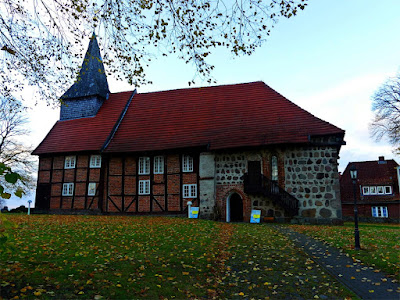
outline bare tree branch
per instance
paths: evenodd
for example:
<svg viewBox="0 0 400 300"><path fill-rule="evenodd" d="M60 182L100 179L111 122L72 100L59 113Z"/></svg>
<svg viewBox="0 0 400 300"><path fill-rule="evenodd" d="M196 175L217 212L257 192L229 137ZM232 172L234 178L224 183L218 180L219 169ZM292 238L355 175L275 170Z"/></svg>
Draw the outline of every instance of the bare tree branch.
<svg viewBox="0 0 400 300"><path fill-rule="evenodd" d="M370 131L372 136L379 140L386 137L390 143L399 151L400 141L400 73L397 77L388 79L377 91L372 98L373 102L372 105L372 109L375 115L373 121L370 125Z"/></svg>
<svg viewBox="0 0 400 300"><path fill-rule="evenodd" d="M274 25L280 18L290 18L305 8L308 0L133 0L52 0L0 0L0 95L9 99L24 87L17 78L23 78L25 82L35 88L40 97L49 101L58 99L75 78L89 37L94 30L100 38L106 72L121 80L127 80L130 84L139 85L151 82L146 75L146 69L156 56L175 54L186 62L194 66L194 73L189 83L198 78L211 82L213 66L208 63L208 58L215 47L223 47L231 51L233 55L250 55L258 47L264 43Z"/></svg>

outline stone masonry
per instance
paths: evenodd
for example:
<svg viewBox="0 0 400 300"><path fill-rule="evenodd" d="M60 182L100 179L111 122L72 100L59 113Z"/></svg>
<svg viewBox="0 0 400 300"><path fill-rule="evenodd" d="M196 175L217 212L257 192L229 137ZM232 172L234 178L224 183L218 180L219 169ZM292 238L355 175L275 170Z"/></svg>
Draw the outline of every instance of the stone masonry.
<svg viewBox="0 0 400 300"><path fill-rule="evenodd" d="M299 200L300 207L299 216L306 218L318 218L333 219L342 217L340 201L340 190L338 168L338 153L336 147L299 147L285 152L285 189Z"/></svg>

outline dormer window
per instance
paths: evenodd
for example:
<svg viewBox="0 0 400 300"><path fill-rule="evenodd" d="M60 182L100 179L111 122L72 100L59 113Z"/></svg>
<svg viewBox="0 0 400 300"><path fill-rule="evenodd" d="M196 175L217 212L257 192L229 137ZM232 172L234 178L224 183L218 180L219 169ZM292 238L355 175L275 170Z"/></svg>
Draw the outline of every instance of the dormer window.
<svg viewBox="0 0 400 300"><path fill-rule="evenodd" d="M76 156L67 156L65 157L65 161L64 168L67 169L71 169L75 168L76 162Z"/></svg>

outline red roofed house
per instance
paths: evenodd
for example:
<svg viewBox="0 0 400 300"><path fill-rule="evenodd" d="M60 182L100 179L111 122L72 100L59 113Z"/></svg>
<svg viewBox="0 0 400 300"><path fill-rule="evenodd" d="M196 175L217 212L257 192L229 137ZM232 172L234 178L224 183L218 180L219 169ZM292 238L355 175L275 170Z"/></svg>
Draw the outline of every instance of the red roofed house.
<svg viewBox="0 0 400 300"><path fill-rule="evenodd" d="M109 93L108 86L97 42L93 34L78 80L61 98L65 104L61 108L60 119L33 153L39 156L38 184L36 198L36 208L53 212L94 211L105 213L148 213L185 214L188 200L200 208L200 215L205 218L218 218L230 221L248 220L252 209L260 209L263 215L279 218L299 216L319 223L341 218L339 178L337 170L339 150L344 143L344 131L314 116L291 102L262 82L165 91L141 94L136 92Z"/></svg>
<svg viewBox="0 0 400 300"><path fill-rule="evenodd" d="M400 179L400 167L394 159L389 160L385 160L383 156L380 156L378 161L353 162L349 163L340 179L341 194L343 215L346 219L350 219L354 218L354 197L353 184L351 179L349 170L352 165L356 167L358 175L358 179L356 183L356 193L358 213L359 218L364 221L375 220L387 221L392 220L399 222L400 216L400 196L399 191Z"/></svg>

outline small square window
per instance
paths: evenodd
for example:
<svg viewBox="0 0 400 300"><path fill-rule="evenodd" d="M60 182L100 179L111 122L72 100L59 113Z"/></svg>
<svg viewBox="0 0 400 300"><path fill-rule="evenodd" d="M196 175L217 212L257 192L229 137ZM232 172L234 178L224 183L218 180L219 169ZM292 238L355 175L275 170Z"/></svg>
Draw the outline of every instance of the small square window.
<svg viewBox="0 0 400 300"><path fill-rule="evenodd" d="M62 196L71 196L73 195L74 187L74 183L64 183L63 186L62 192Z"/></svg>
<svg viewBox="0 0 400 300"><path fill-rule="evenodd" d="M75 168L76 162L76 156L67 156L65 157L65 161L64 168L67 169L71 169Z"/></svg>
<svg viewBox="0 0 400 300"><path fill-rule="evenodd" d="M195 184L184 184L183 187L183 197L186 198L196 198L197 196L197 185Z"/></svg>
<svg viewBox="0 0 400 300"><path fill-rule="evenodd" d="M376 186L371 186L370 189L370 194L372 195L376 195L377 193Z"/></svg>
<svg viewBox="0 0 400 300"><path fill-rule="evenodd" d="M392 194L392 187L390 186L386 186L384 187L385 191L385 194Z"/></svg>
<svg viewBox="0 0 400 300"><path fill-rule="evenodd" d="M363 195L369 195L370 193L369 187L368 186L364 186L362 192L363 190Z"/></svg>
<svg viewBox="0 0 400 300"><path fill-rule="evenodd" d="M155 156L154 159L154 174L163 174L164 172L164 157L162 156Z"/></svg>
<svg viewBox="0 0 400 300"><path fill-rule="evenodd" d="M150 180L139 180L139 195L146 195L150 194Z"/></svg>
<svg viewBox="0 0 400 300"><path fill-rule="evenodd" d="M146 175L150 174L150 158L148 157L140 157L139 160L139 175Z"/></svg>
<svg viewBox="0 0 400 300"><path fill-rule="evenodd" d="M88 195L91 196L95 196L96 192L96 183L89 183L88 188Z"/></svg>
<svg viewBox="0 0 400 300"><path fill-rule="evenodd" d="M382 186L378 186L377 189L377 193L380 194L384 194L384 187Z"/></svg>
<svg viewBox="0 0 400 300"><path fill-rule="evenodd" d="M100 168L101 166L101 155L91 155L90 158L90 168Z"/></svg>
<svg viewBox="0 0 400 300"><path fill-rule="evenodd" d="M188 155L183 155L182 160L182 166L183 172L193 172L193 157Z"/></svg>

